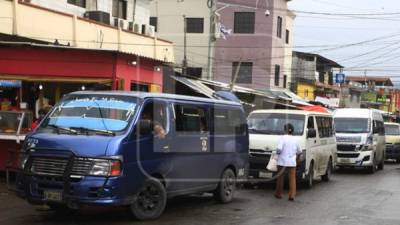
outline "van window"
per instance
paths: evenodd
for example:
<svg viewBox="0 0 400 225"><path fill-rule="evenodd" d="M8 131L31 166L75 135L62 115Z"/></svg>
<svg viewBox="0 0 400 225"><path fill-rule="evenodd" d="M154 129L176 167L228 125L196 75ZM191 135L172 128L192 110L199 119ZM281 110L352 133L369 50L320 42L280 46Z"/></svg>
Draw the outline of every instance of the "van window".
<svg viewBox="0 0 400 225"><path fill-rule="evenodd" d="M153 127L157 125L161 126L165 131L167 123L166 114L166 105L162 103L152 102L145 104L140 117L138 129L139 129L139 134L145 136L153 134Z"/></svg>
<svg viewBox="0 0 400 225"><path fill-rule="evenodd" d="M319 137L321 138L332 137L334 133L333 130L332 118L328 117L316 117L317 124L318 128Z"/></svg>
<svg viewBox="0 0 400 225"><path fill-rule="evenodd" d="M246 125L241 111L240 110L222 109L215 109L213 110L214 122L214 133L217 135L242 135L245 133L245 129Z"/></svg>
<svg viewBox="0 0 400 225"><path fill-rule="evenodd" d="M373 133L376 133L380 135L385 135L385 132L384 123L385 122L381 121L374 120L373 123Z"/></svg>
<svg viewBox="0 0 400 225"><path fill-rule="evenodd" d="M385 127L385 134L387 135L400 136L400 127L397 125L384 125Z"/></svg>
<svg viewBox="0 0 400 225"><path fill-rule="evenodd" d="M311 115L308 119L307 125L307 129L315 129L314 122L314 117L312 116Z"/></svg>
<svg viewBox="0 0 400 225"><path fill-rule="evenodd" d="M209 130L207 122L207 119L206 110L203 108L190 105L176 104L174 106L176 120L175 118L175 126L176 132L187 134L199 133L204 132L208 132Z"/></svg>
<svg viewBox="0 0 400 225"><path fill-rule="evenodd" d="M302 136L304 132L304 128L306 123L305 119L305 115L301 115L280 113L253 113L248 117L249 131L251 133L263 134L274 135L281 135L285 134L284 127L285 125L291 123L294 127L294 131L293 135L298 136Z"/></svg>
<svg viewBox="0 0 400 225"><path fill-rule="evenodd" d="M369 119L365 118L341 118L339 117L334 119L335 123L336 132L339 133L368 133L370 132Z"/></svg>

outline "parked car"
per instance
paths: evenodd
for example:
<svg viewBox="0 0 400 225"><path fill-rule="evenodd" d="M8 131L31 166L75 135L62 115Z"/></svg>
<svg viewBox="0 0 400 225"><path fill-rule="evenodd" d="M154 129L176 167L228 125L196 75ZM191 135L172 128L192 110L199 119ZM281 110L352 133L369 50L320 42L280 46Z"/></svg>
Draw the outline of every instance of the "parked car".
<svg viewBox="0 0 400 225"><path fill-rule="evenodd" d="M375 110L371 109L348 108L344 109L339 109L335 111L334 116L338 148L337 167L367 168L372 174L378 169L384 169L385 152L385 133L384 122L381 113Z"/></svg>
<svg viewBox="0 0 400 225"><path fill-rule="evenodd" d="M385 128L385 132L386 150L385 148L386 154L385 153L386 159L391 159L396 160L397 163L400 163L400 124L396 123L386 123L384 124Z"/></svg>
<svg viewBox="0 0 400 225"><path fill-rule="evenodd" d="M127 92L77 92L68 95L54 108L35 131L25 139L24 155L21 159L21 172L18 176L17 184L20 196L32 203L47 204L55 210L78 209L82 205L110 205L128 206L135 217L142 220L158 218L162 213L166 205L167 198L195 193L212 192L218 201L224 203L232 201L237 179L247 178L248 160L248 133L245 114L240 104L226 101L220 101L203 98L173 95Z"/></svg>
<svg viewBox="0 0 400 225"><path fill-rule="evenodd" d="M324 181L329 181L331 176L332 170L335 166L336 160L336 142L335 133L333 127L333 119L331 114L296 110L258 110L251 113L248 118L250 138L250 160L250 178L271 178L273 173L266 170L266 166L272 154L276 151L279 140L284 133L284 127L287 123L291 123L294 127L294 135L299 138L301 147L303 152L301 159L301 165L298 166L297 175L299 181L304 181L307 187L311 188L315 179L321 176Z"/></svg>

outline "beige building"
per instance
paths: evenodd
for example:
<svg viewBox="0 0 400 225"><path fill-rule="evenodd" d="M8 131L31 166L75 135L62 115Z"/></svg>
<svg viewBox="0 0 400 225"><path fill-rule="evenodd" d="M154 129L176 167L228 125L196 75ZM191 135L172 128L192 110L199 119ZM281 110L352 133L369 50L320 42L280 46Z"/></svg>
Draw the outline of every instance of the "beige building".
<svg viewBox="0 0 400 225"><path fill-rule="evenodd" d="M293 44L294 40L293 39L294 21L296 17L295 13L289 10L288 9L288 13L286 17L286 25L285 46L284 59L285 57L284 64L284 69L285 67L284 76L284 83L283 87L287 89L291 89L290 88L292 77L292 61Z"/></svg>
<svg viewBox="0 0 400 225"><path fill-rule="evenodd" d="M63 0L51 1L40 0L34 0L22 2L16 0L10 1L0 0L0 14L2 17L0 20L0 34L8 35L34 41L40 41L46 43L51 43L85 49L98 49L111 50L138 55L167 62L174 62L174 52L172 43L161 39L157 39L148 34L139 34L125 27L108 25L101 22L82 17L80 13L84 13L85 9L79 9ZM69 6L62 12L55 10L59 7L63 7L62 1ZM47 2L54 2L46 7L42 6L44 5L34 5L36 1L40 4Z"/></svg>
<svg viewBox="0 0 400 225"><path fill-rule="evenodd" d="M209 47L208 49L210 38L210 9L207 5L207 0L152 0L150 7L152 25L156 26L156 36L172 41L175 45L175 58L177 64L182 64L184 57L184 14L187 18L187 57L188 67L193 68L192 74L201 75L207 78L209 65Z"/></svg>

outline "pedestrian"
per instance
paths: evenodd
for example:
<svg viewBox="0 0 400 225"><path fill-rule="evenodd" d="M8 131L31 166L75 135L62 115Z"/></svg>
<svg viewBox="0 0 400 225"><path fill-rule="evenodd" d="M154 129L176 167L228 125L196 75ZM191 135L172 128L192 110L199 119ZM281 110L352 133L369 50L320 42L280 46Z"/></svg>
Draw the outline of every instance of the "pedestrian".
<svg viewBox="0 0 400 225"><path fill-rule="evenodd" d="M277 162L278 168L278 176L276 186L275 197L281 200L284 184L285 172L288 172L289 180L289 201L294 201L296 194L296 171L297 161L299 157L302 152L300 146L299 139L293 135L294 129L293 125L289 123L284 126L284 130L285 134L281 139L278 145L277 150L278 158Z"/></svg>

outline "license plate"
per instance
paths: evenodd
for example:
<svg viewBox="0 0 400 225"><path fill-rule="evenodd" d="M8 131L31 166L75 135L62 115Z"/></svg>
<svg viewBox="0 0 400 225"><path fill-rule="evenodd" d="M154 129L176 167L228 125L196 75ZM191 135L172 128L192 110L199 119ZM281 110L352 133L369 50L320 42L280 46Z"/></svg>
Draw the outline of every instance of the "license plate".
<svg viewBox="0 0 400 225"><path fill-rule="evenodd" d="M340 159L340 162L343 163L349 163L352 161L349 159L343 158L345 159Z"/></svg>
<svg viewBox="0 0 400 225"><path fill-rule="evenodd" d="M45 190L44 193L44 199L48 201L62 201L62 193L61 191Z"/></svg>
<svg viewBox="0 0 400 225"><path fill-rule="evenodd" d="M259 178L272 178L273 174L269 172L259 172Z"/></svg>

